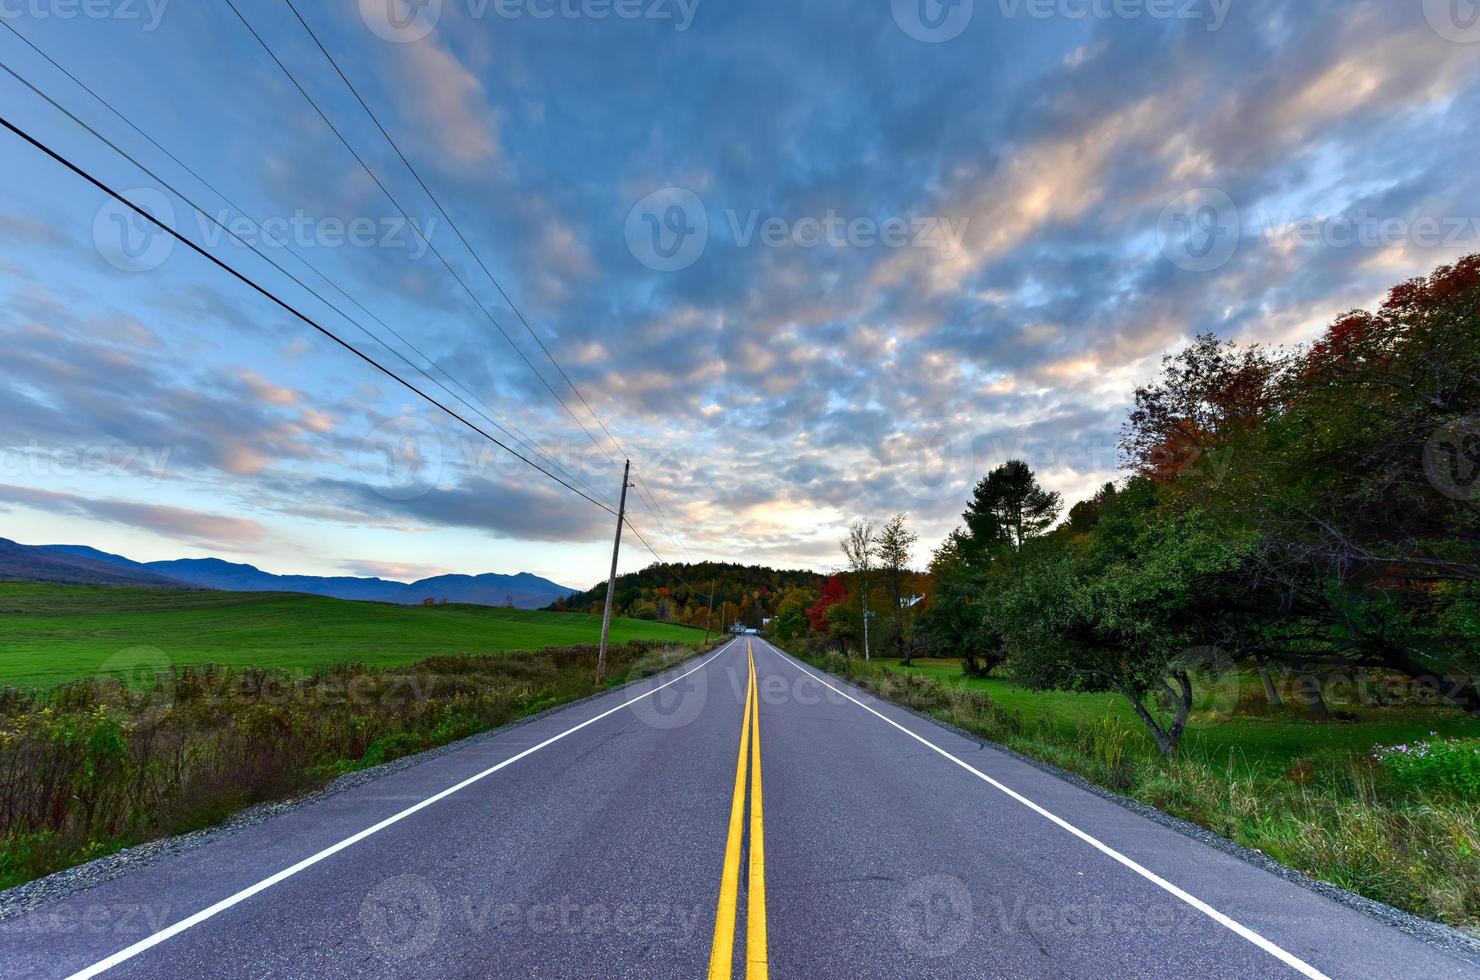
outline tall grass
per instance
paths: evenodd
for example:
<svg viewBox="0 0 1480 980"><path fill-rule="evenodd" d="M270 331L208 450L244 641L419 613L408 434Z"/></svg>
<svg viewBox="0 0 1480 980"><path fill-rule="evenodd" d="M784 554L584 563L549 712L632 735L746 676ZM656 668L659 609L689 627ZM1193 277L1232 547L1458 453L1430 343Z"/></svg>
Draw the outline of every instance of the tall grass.
<svg viewBox="0 0 1480 980"><path fill-rule="evenodd" d="M216 823L243 806L312 789L339 775L461 738L541 709L594 693L595 646L581 645L526 653L432 658L408 667L377 669L348 664L298 678L278 671L207 666L178 668L155 675L152 690L138 691L112 679L79 681L44 692L0 689L0 887L11 886L128 845ZM694 653L693 649L640 641L609 651L612 677L648 675Z"/></svg>
<svg viewBox="0 0 1480 980"><path fill-rule="evenodd" d="M913 708L1222 835L1304 873L1406 911L1480 935L1480 821L1475 820L1475 796L1445 789L1399 784L1370 753L1331 749L1312 752L1281 772L1212 761L1185 755L1164 759L1122 721L1111 717L1077 724L1072 732L1051 723L1026 723L995 705L986 693L948 686L917 674L900 674L877 664L813 654L808 660L886 699Z"/></svg>

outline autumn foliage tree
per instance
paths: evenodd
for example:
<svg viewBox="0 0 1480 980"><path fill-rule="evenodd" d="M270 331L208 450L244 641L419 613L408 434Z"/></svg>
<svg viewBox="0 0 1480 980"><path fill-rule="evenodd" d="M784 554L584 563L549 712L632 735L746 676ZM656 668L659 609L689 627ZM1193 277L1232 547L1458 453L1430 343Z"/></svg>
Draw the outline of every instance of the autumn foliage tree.
<svg viewBox="0 0 1480 980"><path fill-rule="evenodd" d="M811 628L815 633L824 634L830 632L827 616L828 609L833 606L847 604L848 594L841 575L836 574L829 577L823 586L815 603L806 610L806 617Z"/></svg>
<svg viewBox="0 0 1480 980"><path fill-rule="evenodd" d="M1163 359L1161 379L1136 389L1133 408L1122 433L1121 449L1124 462L1134 471L1163 483L1173 482L1177 475L1200 461L1231 435L1250 430L1268 416L1278 404L1278 361L1260 346L1243 347L1204 333L1183 351Z"/></svg>

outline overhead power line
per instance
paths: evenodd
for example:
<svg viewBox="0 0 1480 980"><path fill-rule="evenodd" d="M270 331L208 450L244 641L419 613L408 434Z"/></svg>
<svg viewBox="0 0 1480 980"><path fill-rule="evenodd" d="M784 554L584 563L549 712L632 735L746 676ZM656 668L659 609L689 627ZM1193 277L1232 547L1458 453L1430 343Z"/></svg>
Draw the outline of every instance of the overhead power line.
<svg viewBox="0 0 1480 980"><path fill-rule="evenodd" d="M490 309L472 290L435 244L422 231L407 211L322 108L241 12L233 0L224 0L238 19L354 158L360 166L403 217L414 234L423 242L536 377L552 395L582 431L611 462L615 463L586 428L575 413L507 332Z"/></svg>
<svg viewBox="0 0 1480 980"><path fill-rule="evenodd" d="M570 377L538 335L445 208L396 141L301 13L291 0L284 0L287 6L342 81L435 207L526 330L619 452L625 452ZM592 436L595 444L615 466L615 460Z"/></svg>
<svg viewBox="0 0 1480 980"><path fill-rule="evenodd" d="M0 116L0 125L86 182L118 201L138 216L179 242L291 315L438 409L557 483L615 517L615 511L533 461L406 380L313 318L129 200L112 187L21 128L4 116Z"/></svg>
<svg viewBox="0 0 1480 980"><path fill-rule="evenodd" d="M507 428L376 336L370 330L207 212L182 192L8 67L2 68L396 357L514 440L549 460L559 470L561 465L550 454L526 438L509 422ZM374 366L436 407L464 424L517 458L591 502L614 514L608 503L578 477L570 476L584 489L551 472L491 435L355 348L314 320L109 189L126 206ZM474 294L410 216L231 1L225 0L244 25L396 208L419 238L427 245L602 454L606 452L498 323L497 320ZM489 279L615 447L621 445L532 328L526 319L290 1L288 5ZM120 111L7 23L4 25L24 43L256 227L261 230L260 223L193 169L130 120ZM285 242L279 242L304 265L448 379L476 400L477 396L442 366L422 351ZM635 474L639 486L639 501L652 514L660 527L691 562L693 557L640 474ZM103 184L9 123L7 127L91 182ZM669 563L625 516L623 522L660 564ZM698 594L704 594L674 572L673 577ZM278 241L263 231L270 241Z"/></svg>
<svg viewBox="0 0 1480 980"><path fill-rule="evenodd" d="M292 0L284 0L287 6L312 41L389 145L472 258L589 414L621 455L630 458L629 454L600 417L491 270L413 163ZM694 558L639 472L635 473L639 501L653 516L661 528L690 561ZM595 446L615 465L615 460L582 424L582 428Z"/></svg>
<svg viewBox="0 0 1480 980"><path fill-rule="evenodd" d="M451 389L299 279L261 251L242 239L233 229L206 211L195 201L5 64L0 63L0 67L52 106L171 192L239 243L251 250L422 376L531 452L538 455L589 494L610 506L610 502L578 476L569 471L550 453L519 430L518 426L501 414L415 344L373 312L287 242L274 238L244 209L132 121L102 96L6 22L0 21L2 25L38 54L248 221L267 239L283 247L327 284L464 392L466 397ZM468 398L479 402L475 406Z"/></svg>

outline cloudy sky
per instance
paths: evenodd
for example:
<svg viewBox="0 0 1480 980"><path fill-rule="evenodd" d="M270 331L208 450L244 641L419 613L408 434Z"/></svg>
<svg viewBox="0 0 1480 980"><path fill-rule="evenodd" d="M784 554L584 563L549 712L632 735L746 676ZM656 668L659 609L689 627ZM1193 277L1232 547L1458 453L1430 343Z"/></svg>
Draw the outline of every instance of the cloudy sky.
<svg viewBox="0 0 1480 980"><path fill-rule="evenodd" d="M207 217L3 72L3 115L366 353L597 498L615 500L622 444L645 480L632 519L660 554L830 568L849 519L908 509L923 534L920 560L954 523L976 478L1006 457L1024 456L1071 501L1116 474L1115 437L1133 385L1197 331L1281 343L1307 340L1341 310L1374 302L1388 285L1480 247L1480 15L1467 0L782 0L306 0L297 6L446 210L442 216L282 0L236 0L261 38L359 155L360 163L224 0L3 0L0 19L121 111L156 147L7 30L0 30L0 60L192 200ZM411 577L438 571L535 571L581 587L603 578L613 524L608 514L487 443L200 256L163 236L14 135L0 132L0 344L0 535L30 543L81 542L145 559L215 554L278 571ZM624 568L652 560L628 539ZM683 542L649 512L649 491Z"/></svg>

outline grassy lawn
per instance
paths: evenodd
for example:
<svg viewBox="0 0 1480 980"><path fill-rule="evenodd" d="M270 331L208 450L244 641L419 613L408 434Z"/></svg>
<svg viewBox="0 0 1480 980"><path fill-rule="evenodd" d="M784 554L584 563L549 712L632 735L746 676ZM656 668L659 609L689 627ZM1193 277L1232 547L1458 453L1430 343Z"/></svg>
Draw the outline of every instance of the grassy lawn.
<svg viewBox="0 0 1480 980"><path fill-rule="evenodd" d="M1451 736L1480 737L1480 722L1454 709L1415 707L1394 708L1353 706L1333 702L1332 707L1357 714L1358 722L1313 722L1290 712L1258 717L1209 718L1194 714L1184 741L1184 752L1203 761L1246 771L1254 769L1283 773L1303 757L1325 751L1368 753L1374 747L1419 739L1434 731ZM908 669L886 659L888 668L931 678L949 686L985 692L997 705L1026 725L1043 726L1069 737L1082 725L1111 717L1133 729L1149 751L1153 744L1128 702L1118 694L1085 694L1070 692L1033 692L1009 678L965 678L957 661L918 661ZM1241 680L1253 690L1260 682L1251 675Z"/></svg>
<svg viewBox="0 0 1480 980"><path fill-rule="evenodd" d="M284 593L242 593L63 586L0 582L0 686L44 687L97 674L100 670L141 675L151 668L210 663L231 666L277 667L298 673L352 660L374 666L406 665L434 655L481 654L598 642L600 616L505 609L466 605L407 607ZM619 618L612 622L612 641L617 644L640 639L691 645L701 644L704 632L674 625Z"/></svg>
<svg viewBox="0 0 1480 980"><path fill-rule="evenodd" d="M863 662L834 656L811 657L813 663L847 678L879 696L913 708L1225 836L1300 871L1368 897L1480 935L1480 824L1475 819L1475 796L1447 782L1404 784L1370 754L1373 746L1425 739L1430 731L1472 739L1480 736L1480 723L1449 707L1362 707L1327 697L1332 710L1355 715L1349 720L1314 721L1295 710L1269 708L1257 675L1215 686L1210 706L1194 712L1180 753L1162 758L1127 702L1120 695L1029 691L1011 678L965 679L957 663L925 660L906 670L896 661Z"/></svg>

